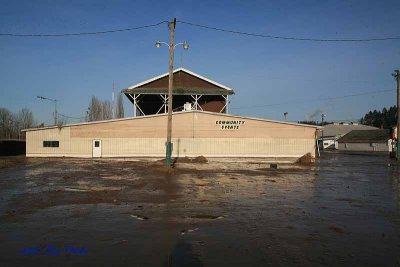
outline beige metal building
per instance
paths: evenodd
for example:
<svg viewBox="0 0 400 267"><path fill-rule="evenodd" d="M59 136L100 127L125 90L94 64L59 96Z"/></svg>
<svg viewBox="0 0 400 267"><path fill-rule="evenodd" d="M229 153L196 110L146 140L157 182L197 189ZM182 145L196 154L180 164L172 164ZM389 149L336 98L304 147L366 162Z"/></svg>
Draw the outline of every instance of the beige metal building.
<svg viewBox="0 0 400 267"><path fill-rule="evenodd" d="M173 128L172 132L173 150L173 157L192 157L201 155L207 157L263 157L296 159L308 153L315 157L316 145L317 127L315 126L245 117L201 111L186 111L173 113ZM26 157L165 157L165 149L167 118L166 114L146 116L67 125L23 130L26 134Z"/></svg>
<svg viewBox="0 0 400 267"><path fill-rule="evenodd" d="M350 132L342 137L338 139L338 149L342 151L349 151L382 152L392 152L392 139L390 139L390 131L383 129L377 129L375 130L354 130Z"/></svg>

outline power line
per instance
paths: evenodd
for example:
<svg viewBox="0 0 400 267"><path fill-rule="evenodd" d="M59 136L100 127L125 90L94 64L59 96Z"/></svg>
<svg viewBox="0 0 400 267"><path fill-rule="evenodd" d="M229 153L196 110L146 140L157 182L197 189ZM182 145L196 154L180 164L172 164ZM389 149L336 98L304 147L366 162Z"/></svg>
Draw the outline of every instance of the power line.
<svg viewBox="0 0 400 267"><path fill-rule="evenodd" d="M364 42L381 41L396 40L400 40L400 36L398 37L385 37L377 38L355 39L331 39L309 38L303 38L284 36L266 35L262 34L245 32L220 28L209 26L197 24L185 21L180 21L178 20L177 22L188 25L196 27L208 29L212 30L225 32L242 35L249 36L274 39L279 39L297 41L302 41L325 42Z"/></svg>
<svg viewBox="0 0 400 267"><path fill-rule="evenodd" d="M21 37L60 37L77 36L92 35L105 34L121 32L128 31L137 30L147 28L156 27L164 23L168 23L168 21L162 21L155 24L153 24L138 26L121 29L117 29L101 31L91 32L66 33L50 34L26 34L6 33L0 33L0 36Z"/></svg>
<svg viewBox="0 0 400 267"><path fill-rule="evenodd" d="M65 114L58 113L57 115L65 118L74 119L80 120L85 118L85 116L81 117L75 117L64 115Z"/></svg>
<svg viewBox="0 0 400 267"><path fill-rule="evenodd" d="M368 95L384 93L388 92L395 91L395 89L389 89L387 90L373 91L362 93L348 95L332 97L318 98L300 101L296 101L279 103L263 105L250 106L236 107L232 107L229 109L236 109L255 108L261 108L265 107L276 106L292 104L296 104L312 102L319 101L326 101L340 99L346 98L353 97Z"/></svg>
<svg viewBox="0 0 400 267"><path fill-rule="evenodd" d="M298 41L328 42L368 42L379 41L400 40L400 37L395 36L393 37L367 38L363 39L331 39L309 38L304 38L285 36L268 35L255 33L244 32L242 31L232 30L215 27L198 24L185 21L181 21L177 20L177 22L191 26L213 30L225 32L242 35L249 36L265 38ZM160 25L169 22L167 21L160 21L160 22L153 24L132 27L120 29L115 29L102 31L90 32L65 33L51 34L28 34L6 33L0 33L0 36L19 37L60 37L77 36L94 35L114 33L128 31L143 29L147 28L156 27Z"/></svg>

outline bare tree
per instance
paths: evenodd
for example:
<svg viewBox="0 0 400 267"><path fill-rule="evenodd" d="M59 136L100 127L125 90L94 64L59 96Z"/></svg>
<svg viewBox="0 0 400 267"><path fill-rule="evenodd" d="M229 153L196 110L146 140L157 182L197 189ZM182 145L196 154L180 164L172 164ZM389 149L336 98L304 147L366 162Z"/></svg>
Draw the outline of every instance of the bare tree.
<svg viewBox="0 0 400 267"><path fill-rule="evenodd" d="M5 108L0 108L0 138L5 138L9 139L16 138L20 139L22 135L21 130L24 129L31 128L35 126L35 122L34 117L32 113L29 109L25 108L21 109L17 114L12 113L12 112Z"/></svg>
<svg viewBox="0 0 400 267"><path fill-rule="evenodd" d="M118 98L117 107L117 118L124 118L124 111L123 102L123 98L122 94L119 94Z"/></svg>
<svg viewBox="0 0 400 267"><path fill-rule="evenodd" d="M23 108L18 112L17 119L18 127L21 129L27 129L33 127L35 124L33 114L28 108Z"/></svg>
<svg viewBox="0 0 400 267"><path fill-rule="evenodd" d="M108 100L104 100L106 101L102 102L102 120L108 120L113 118L112 106L110 101Z"/></svg>
<svg viewBox="0 0 400 267"><path fill-rule="evenodd" d="M104 101L100 101L97 97L93 96L89 105L87 116L87 121L95 121L112 119L112 109L111 102L108 100Z"/></svg>
<svg viewBox="0 0 400 267"><path fill-rule="evenodd" d="M13 114L8 109L4 108L0 108L0 138L6 138L10 139L12 138L14 134L13 127L14 121L15 119Z"/></svg>
<svg viewBox="0 0 400 267"><path fill-rule="evenodd" d="M88 110L88 121L96 121L101 120L101 105L99 100L94 96L92 96L91 102L90 102Z"/></svg>
<svg viewBox="0 0 400 267"><path fill-rule="evenodd" d="M21 130L31 128L35 126L33 125L36 125L33 114L28 108L24 108L20 110L16 116L16 119L14 123L15 124L14 126L17 133L18 139L21 139L21 135L24 140L25 138L25 132L21 132Z"/></svg>

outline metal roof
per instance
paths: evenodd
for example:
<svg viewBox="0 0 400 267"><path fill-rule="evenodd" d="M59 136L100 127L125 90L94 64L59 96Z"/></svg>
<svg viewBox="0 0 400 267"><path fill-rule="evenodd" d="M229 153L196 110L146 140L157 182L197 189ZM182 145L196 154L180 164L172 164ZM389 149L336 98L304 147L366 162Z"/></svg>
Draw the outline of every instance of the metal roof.
<svg viewBox="0 0 400 267"><path fill-rule="evenodd" d="M352 131L340 138L338 140L339 143L378 143L387 142L390 138L390 132L387 130L381 129L377 129L379 130L354 130Z"/></svg>
<svg viewBox="0 0 400 267"><path fill-rule="evenodd" d="M173 88L173 95L226 95L230 95L234 94L234 92L223 89L219 89L215 88L216 89L202 88ZM127 94L163 94L168 93L168 88L150 88L140 87L142 88L124 89L123 88L122 93Z"/></svg>
<svg viewBox="0 0 400 267"><path fill-rule="evenodd" d="M193 88L173 88L173 94L176 95L206 94L209 95L231 95L235 93L233 89L207 78L184 68L179 68L173 71L174 74L181 71L207 82L219 88L203 88L199 87ZM169 73L165 73L134 85L122 90L121 92L127 94L161 94L165 93L169 89L164 87L162 88L147 88L145 85L166 77L170 74Z"/></svg>
<svg viewBox="0 0 400 267"><path fill-rule="evenodd" d="M324 135L324 137L335 137L342 136L354 130L376 130L380 128L378 128L366 125L358 124L347 124L349 125L341 124L328 124L323 127ZM321 133L319 133L319 136L321 136Z"/></svg>

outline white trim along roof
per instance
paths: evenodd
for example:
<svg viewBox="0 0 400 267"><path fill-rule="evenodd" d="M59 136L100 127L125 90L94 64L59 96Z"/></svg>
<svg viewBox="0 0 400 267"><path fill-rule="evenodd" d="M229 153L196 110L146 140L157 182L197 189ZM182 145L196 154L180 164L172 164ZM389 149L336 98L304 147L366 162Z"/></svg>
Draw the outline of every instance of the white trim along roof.
<svg viewBox="0 0 400 267"><path fill-rule="evenodd" d="M309 127L319 129L323 128L321 126L311 125L281 121L272 120L257 118L240 116L236 115L227 114L211 112L207 111L192 110L190 111L182 111L172 113L175 115L179 115L185 113L201 113L229 117L234 118L254 120L268 122L284 124L298 126ZM163 113L164 114L146 115L148 116L133 117L117 119L98 121L78 123L72 124L68 124L60 126L50 126L38 128L23 129L22 132L34 131L39 130L58 128L87 125L94 124L108 123L118 121L141 119L151 118L152 117L166 116L169 114Z"/></svg>
<svg viewBox="0 0 400 267"><path fill-rule="evenodd" d="M207 78L198 74L188 70L184 68L179 68L175 70L174 70L173 74L174 73L181 71L185 72L191 75L208 82L224 89L231 91L233 91L233 89L221 84ZM165 73L158 76L154 77L150 79L131 86L126 89L132 89L137 88L148 83L152 82L165 77L169 75L169 73Z"/></svg>

